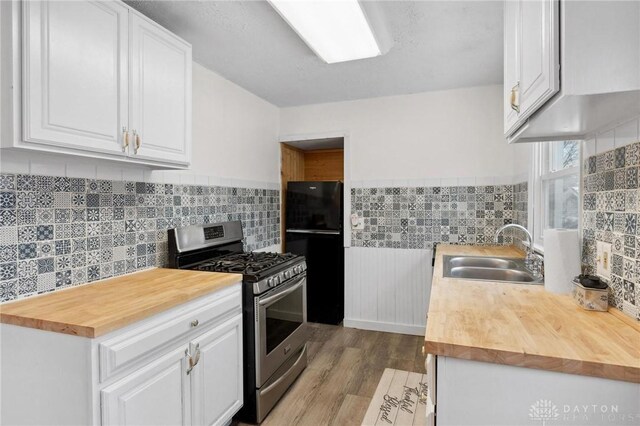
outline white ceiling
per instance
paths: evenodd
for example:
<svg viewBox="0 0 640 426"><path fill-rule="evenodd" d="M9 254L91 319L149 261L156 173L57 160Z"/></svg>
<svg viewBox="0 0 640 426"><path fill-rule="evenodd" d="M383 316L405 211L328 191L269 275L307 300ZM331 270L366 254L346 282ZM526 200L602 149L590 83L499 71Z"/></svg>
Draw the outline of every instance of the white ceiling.
<svg viewBox="0 0 640 426"><path fill-rule="evenodd" d="M502 1L380 1L363 3L376 33L389 50L385 55L374 58L329 65L320 60L266 1L165 1L129 0L128 4L192 43L194 60L277 106L289 106L367 98L502 83Z"/></svg>

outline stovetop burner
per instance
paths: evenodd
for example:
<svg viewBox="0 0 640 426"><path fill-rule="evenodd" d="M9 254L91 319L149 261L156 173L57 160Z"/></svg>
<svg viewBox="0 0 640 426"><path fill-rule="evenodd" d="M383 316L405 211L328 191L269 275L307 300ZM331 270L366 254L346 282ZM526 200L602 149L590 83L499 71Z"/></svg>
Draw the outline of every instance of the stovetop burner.
<svg viewBox="0 0 640 426"><path fill-rule="evenodd" d="M197 266L197 270L234 273L240 273L248 275L257 275L269 269L284 263L298 256L290 253L279 254L281 253L254 252L242 253L232 254L222 257L206 261Z"/></svg>

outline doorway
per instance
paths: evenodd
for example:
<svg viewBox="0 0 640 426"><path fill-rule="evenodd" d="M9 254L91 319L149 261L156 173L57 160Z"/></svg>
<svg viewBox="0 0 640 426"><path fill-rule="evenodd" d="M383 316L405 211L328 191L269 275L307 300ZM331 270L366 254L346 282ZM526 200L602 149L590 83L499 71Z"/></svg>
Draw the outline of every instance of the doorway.
<svg viewBox="0 0 640 426"><path fill-rule="evenodd" d="M282 221L282 250L305 257L307 283L306 292L307 321L338 325L344 320L344 185L345 175L345 137L330 137L332 138L298 140L294 139L281 143L281 170L282 192L281 203Z"/></svg>
<svg viewBox="0 0 640 426"><path fill-rule="evenodd" d="M281 142L281 218L286 218L286 195L288 183L294 181L337 181L344 182L344 137L328 138ZM281 219L281 235L285 236L285 220ZM281 239L282 251L286 251L285 237Z"/></svg>

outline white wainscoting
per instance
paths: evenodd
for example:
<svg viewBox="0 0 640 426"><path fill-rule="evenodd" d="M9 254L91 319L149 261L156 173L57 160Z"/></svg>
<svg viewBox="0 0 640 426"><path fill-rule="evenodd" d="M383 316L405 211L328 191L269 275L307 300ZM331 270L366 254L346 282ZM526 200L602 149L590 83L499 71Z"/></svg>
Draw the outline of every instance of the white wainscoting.
<svg viewBox="0 0 640 426"><path fill-rule="evenodd" d="M345 313L344 326L356 328L419 335L425 334L426 319L432 279L432 250L419 250L351 247L345 249Z"/></svg>

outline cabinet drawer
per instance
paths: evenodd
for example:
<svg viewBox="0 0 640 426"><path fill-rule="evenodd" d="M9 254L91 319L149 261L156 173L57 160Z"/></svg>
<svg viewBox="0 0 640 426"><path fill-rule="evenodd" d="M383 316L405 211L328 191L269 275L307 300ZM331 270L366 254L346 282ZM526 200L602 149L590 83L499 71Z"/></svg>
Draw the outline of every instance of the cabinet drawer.
<svg viewBox="0 0 640 426"><path fill-rule="evenodd" d="M120 335L114 337L99 344L99 357L100 381L103 382L124 370L143 361L147 358L181 337L186 338L193 331L201 331L234 314L241 313L241 293L239 286L231 293L215 299L191 304L170 315L162 314L157 317Z"/></svg>

